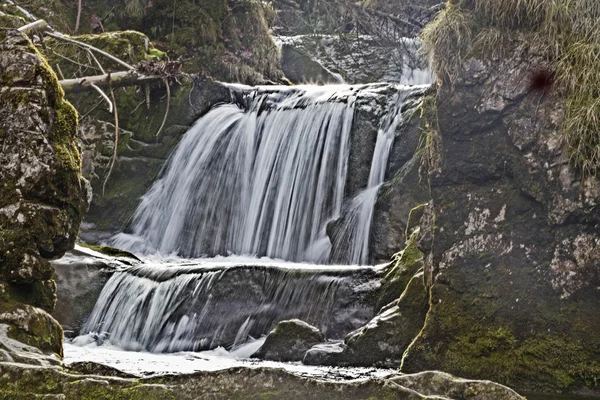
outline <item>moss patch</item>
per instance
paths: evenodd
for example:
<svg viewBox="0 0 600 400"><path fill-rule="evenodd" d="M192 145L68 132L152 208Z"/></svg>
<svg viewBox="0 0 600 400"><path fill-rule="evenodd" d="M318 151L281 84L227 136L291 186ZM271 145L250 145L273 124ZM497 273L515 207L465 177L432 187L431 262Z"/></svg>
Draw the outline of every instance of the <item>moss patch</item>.
<svg viewBox="0 0 600 400"><path fill-rule="evenodd" d="M423 266L423 253L417 248L417 244L419 236L418 230L410 236L405 249L395 255L391 264L387 267L383 281L382 286L377 303L376 310L399 298L405 290L408 284L413 277Z"/></svg>

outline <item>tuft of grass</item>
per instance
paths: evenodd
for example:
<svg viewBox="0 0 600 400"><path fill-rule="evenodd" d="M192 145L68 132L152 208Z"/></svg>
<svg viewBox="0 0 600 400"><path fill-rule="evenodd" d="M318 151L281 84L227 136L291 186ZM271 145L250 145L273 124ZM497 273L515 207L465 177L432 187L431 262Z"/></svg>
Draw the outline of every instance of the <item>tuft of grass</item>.
<svg viewBox="0 0 600 400"><path fill-rule="evenodd" d="M588 176L600 176L600 22L600 1L596 0L449 0L447 6L423 32L422 38L433 68L442 82L451 83L463 72L465 62L472 57L497 59L503 57L513 38L519 36L545 51L554 74L556 87L565 94L565 115L560 135L568 147L572 165L580 170L584 178Z"/></svg>

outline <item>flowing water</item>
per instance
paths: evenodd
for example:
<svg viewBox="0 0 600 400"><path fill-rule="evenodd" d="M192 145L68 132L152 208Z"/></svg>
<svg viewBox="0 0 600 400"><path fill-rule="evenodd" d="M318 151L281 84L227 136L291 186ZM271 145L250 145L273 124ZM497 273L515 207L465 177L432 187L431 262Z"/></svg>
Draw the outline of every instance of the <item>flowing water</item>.
<svg viewBox="0 0 600 400"><path fill-rule="evenodd" d="M293 261L328 262L330 255L331 243L325 232L327 223L340 217L343 207L353 121L356 105L380 96L382 88L393 92L385 108L372 160L371 174L366 191L356 211L359 215L339 238L352 248L348 257L336 256L335 262L345 264L365 264L372 212L376 194L373 188L383 182L388 156L398 127L405 118L401 110L407 96L415 91L414 87L371 85L286 88L260 88L247 92L244 105L223 105L216 107L198 121L186 135L171 156L159 179L144 197L134 216L130 234L119 234L110 242L113 246L144 254L175 254L189 258L230 254L263 256Z"/></svg>
<svg viewBox="0 0 600 400"><path fill-rule="evenodd" d="M373 306L368 306L367 295L379 285L375 268L319 267L267 261L237 262L226 260L199 261L176 265L147 263L115 272L106 284L92 312L80 333L86 343L90 336L99 343L106 342L125 350L161 352L198 351L222 347L230 349L267 334L277 322L288 319L299 318L317 327L329 338L339 338L366 323L374 313Z"/></svg>
<svg viewBox="0 0 600 400"><path fill-rule="evenodd" d="M384 180L390 152L399 127L407 117L403 110L407 96L422 90L401 86L375 84L365 85L246 88L240 103L217 106L196 122L172 153L159 178L143 198L133 217L130 232L116 235L110 245L152 257L141 264L118 269L106 283L91 314L72 343L82 349L101 344L103 348L158 353L196 352L219 349L233 355L239 348L250 349L280 321L295 318L301 319L319 328L328 339L339 339L368 322L375 314L372 303L379 284L379 267L323 266L296 262L332 262L331 243L326 231L327 223L344 216L344 227L335 238L337 247L346 249L332 260L340 264L365 264L368 259L370 226L379 187ZM367 187L351 200L345 199L353 122L359 106L380 117ZM193 260L171 263L164 261L167 255Z"/></svg>
<svg viewBox="0 0 600 400"><path fill-rule="evenodd" d="M170 158L161 178L144 197L134 216L133 232L144 244L117 237L114 246L141 252L177 253L184 257L194 257L232 254L254 254L289 260L312 260L306 249L318 238L326 221L339 213L346 179L349 137L354 111L355 94L350 90L341 98L337 89L329 88L255 93L248 97L247 109L232 105L223 105L215 108L197 122L184 138Z"/></svg>
<svg viewBox="0 0 600 400"><path fill-rule="evenodd" d="M393 97L387 113L378 132L377 139L371 165L367 188L356 195L350 202L344 213L341 223L334 236L334 250L331 257L334 263L346 263L358 265L364 265L368 264L370 234L373 215L379 189L384 180L388 161L398 127L404 122L405 118L402 107L406 98L411 92L406 91L398 93Z"/></svg>

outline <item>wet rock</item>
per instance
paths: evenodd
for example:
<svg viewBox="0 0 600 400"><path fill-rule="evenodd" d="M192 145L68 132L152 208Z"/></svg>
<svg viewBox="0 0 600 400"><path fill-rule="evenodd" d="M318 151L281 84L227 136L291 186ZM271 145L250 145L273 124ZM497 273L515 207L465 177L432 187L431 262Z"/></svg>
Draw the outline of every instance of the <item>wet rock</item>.
<svg viewBox="0 0 600 400"><path fill-rule="evenodd" d="M281 61L282 69L287 79L296 84L338 84L343 82L342 78L335 75L302 51L290 45L283 44L281 48Z"/></svg>
<svg viewBox="0 0 600 400"><path fill-rule="evenodd" d="M329 343L318 344L309 349L302 360L303 364L318 366L323 365L328 366L339 365L343 355L346 345L342 342L333 342Z"/></svg>
<svg viewBox="0 0 600 400"><path fill-rule="evenodd" d="M253 357L267 360L280 361L302 361L307 350L325 340L323 335L318 328L310 325L303 321L295 319L295 320L282 321L278 323L273 331L268 335L264 344Z"/></svg>
<svg viewBox="0 0 600 400"><path fill-rule="evenodd" d="M380 82L411 84L424 84L431 83L433 79L419 51L420 47L420 41L406 38L399 38L392 43L383 41L379 38L367 35L354 36L324 35L310 34L306 35L287 37L283 36L276 39L282 44L282 68L287 78L294 82L310 82L312 77L316 82L337 83L342 81L352 84Z"/></svg>
<svg viewBox="0 0 600 400"><path fill-rule="evenodd" d="M345 340L346 347L342 358L341 365L363 366L399 367L401 363L404 352L423 327L425 317L429 307L427 290L424 284L423 272L417 274L412 278L401 297L395 301L382 308L376 317L363 327L349 334Z"/></svg>
<svg viewBox="0 0 600 400"><path fill-rule="evenodd" d="M374 297L379 279L377 272L371 268L348 270L334 269L328 270L292 269L255 265L219 265L218 261L196 265L191 264L176 266L139 265L120 271L116 271L107 284L85 326L86 330L80 333L106 332L109 341L127 350L161 352L194 351L213 349L220 346L227 348L267 334L281 321L299 318L317 327L328 337L340 339L373 318L374 310L368 299ZM296 327L297 322L283 325L283 332ZM134 304L124 309L116 308L114 304ZM174 332L179 332L174 340Z"/></svg>
<svg viewBox="0 0 600 400"><path fill-rule="evenodd" d="M523 400L523 398L508 388L489 382L478 382L457 379L435 371L422 376L393 376L389 378L347 381L332 381L298 376L280 369L256 368L235 368L214 372L202 372L190 375L167 376L144 379L112 376L114 371L108 370L106 375L101 375L105 371L93 368L99 375L88 375L68 372L58 367L32 367L11 363L0 362L0 396L11 398L60 398L66 400L80 400L106 398L117 398L127 400L143 398L149 400L171 398L181 400L204 399L269 398L297 400L318 400L325 399L338 400L383 399L417 400L437 396L444 398Z"/></svg>

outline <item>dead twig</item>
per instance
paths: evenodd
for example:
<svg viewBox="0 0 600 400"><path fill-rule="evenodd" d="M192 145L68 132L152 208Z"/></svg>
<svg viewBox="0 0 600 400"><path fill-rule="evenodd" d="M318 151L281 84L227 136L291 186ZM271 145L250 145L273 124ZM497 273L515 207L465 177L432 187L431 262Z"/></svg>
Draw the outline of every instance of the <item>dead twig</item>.
<svg viewBox="0 0 600 400"><path fill-rule="evenodd" d="M114 167L116 161L118 148L119 138L119 125L118 110L116 106L116 101L112 87L110 89L111 100L115 105L114 109L115 129L115 136L113 154L108 172L105 177L102 188L102 195L105 196L105 188Z"/></svg>

